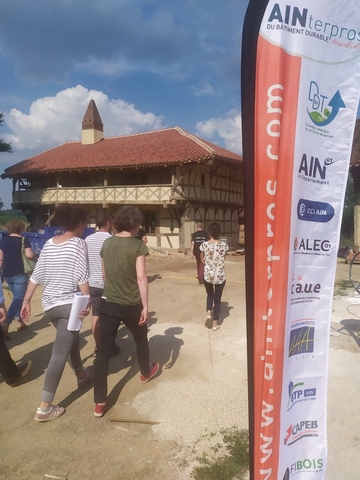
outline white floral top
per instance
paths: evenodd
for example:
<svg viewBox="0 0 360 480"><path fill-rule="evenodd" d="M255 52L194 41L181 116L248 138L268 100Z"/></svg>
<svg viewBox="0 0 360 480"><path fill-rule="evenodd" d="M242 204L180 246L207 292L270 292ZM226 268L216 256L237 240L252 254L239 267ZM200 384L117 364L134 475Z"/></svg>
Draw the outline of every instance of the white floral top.
<svg viewBox="0 0 360 480"><path fill-rule="evenodd" d="M204 271L204 279L208 282L214 284L219 284L224 283L226 279L225 272L224 264L226 253L229 249L228 243L222 241L214 242L207 241L200 245L200 251L202 251L204 255L205 266Z"/></svg>

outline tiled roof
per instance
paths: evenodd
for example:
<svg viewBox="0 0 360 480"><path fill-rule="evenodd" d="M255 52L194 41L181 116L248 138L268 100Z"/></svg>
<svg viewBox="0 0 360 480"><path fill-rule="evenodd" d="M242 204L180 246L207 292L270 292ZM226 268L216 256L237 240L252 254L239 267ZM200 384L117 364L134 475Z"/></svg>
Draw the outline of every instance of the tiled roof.
<svg viewBox="0 0 360 480"><path fill-rule="evenodd" d="M360 166L360 119L357 119L355 125L354 135L353 140L352 151L350 161L350 167L355 167Z"/></svg>
<svg viewBox="0 0 360 480"><path fill-rule="evenodd" d="M189 163L214 159L219 159L238 164L242 163L242 157L236 154L197 137L177 127L167 129L118 137L106 138L95 144L84 145L80 142L69 142L29 158L6 169L1 176L3 178L34 175L59 171L81 170L111 168L148 167Z"/></svg>

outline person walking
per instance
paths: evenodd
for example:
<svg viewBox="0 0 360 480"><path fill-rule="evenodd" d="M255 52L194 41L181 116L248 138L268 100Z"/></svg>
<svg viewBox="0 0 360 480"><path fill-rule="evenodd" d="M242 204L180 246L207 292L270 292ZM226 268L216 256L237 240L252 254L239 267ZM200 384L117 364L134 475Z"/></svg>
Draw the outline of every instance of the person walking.
<svg viewBox="0 0 360 480"><path fill-rule="evenodd" d="M31 369L32 361L28 361L23 365L19 367L17 366L12 358L6 345L4 337L4 333L2 329L0 329L0 374L4 380L9 386L14 387L20 385L23 379L27 376ZM5 306L2 282L0 285L0 322L6 321L7 313Z"/></svg>
<svg viewBox="0 0 360 480"><path fill-rule="evenodd" d="M43 389L40 404L36 411L34 419L39 422L44 422L54 420L65 413L65 409L52 403L68 358L77 378L77 388L83 388L93 375L93 365L83 368L80 353L80 340L79 331L69 331L67 327L75 293L79 291L84 295L89 295L89 271L85 241L80 238L83 233L87 214L85 210L77 206L66 204L56 207L53 223L65 230L63 234L53 237L46 242L41 252L24 297L21 313L22 318L28 319L31 312L30 302L36 289L39 284L43 286L42 297L42 303L46 320L51 322L56 330L55 339L49 364L46 371ZM79 318L83 319L90 313L90 300L87 308L81 312Z"/></svg>
<svg viewBox="0 0 360 480"><path fill-rule="evenodd" d="M215 222L209 225L210 240L205 242L200 245L201 256L205 265L204 270L204 283L207 295L206 305L207 315L205 325L215 331L219 329L218 321L219 319L221 304L221 298L226 281L225 268L225 257L229 247L227 243L219 240L220 232L221 234L220 225Z"/></svg>
<svg viewBox="0 0 360 480"><path fill-rule="evenodd" d="M191 252L193 256L196 260L197 268L197 277L199 284L203 284L204 276L204 264L201 258L201 254L200 247L202 243L206 241L210 238L207 232L203 230L203 226L201 223L197 223L197 231L192 234L191 243Z"/></svg>
<svg viewBox="0 0 360 480"><path fill-rule="evenodd" d="M95 363L94 390L94 400L95 404L94 415L101 418L110 407L107 397L107 380L109 359L119 326L122 321L130 331L136 344L137 357L140 369L140 381L145 383L155 376L159 369L159 362L150 364L149 357L149 348L147 334L148 300L148 285L145 258L148 253L147 247L143 241L133 237L138 231L143 219L142 214L139 209L133 206L126 206L118 211L113 222L114 227L117 232L113 237L105 240L100 253L103 261L104 277L104 291L99 310L100 342L98 353Z"/></svg>
<svg viewBox="0 0 360 480"><path fill-rule="evenodd" d="M19 219L8 222L7 227L8 235L3 237L0 242L0 270L12 294L12 302L8 310L8 314L6 320L2 322L1 326L3 330L5 340L9 339L8 331L11 323L14 319L18 322L17 331L19 332L23 330L27 327L20 315L20 310L26 289L28 284L29 276L25 273L22 255L23 248L25 256L30 259L34 258L36 254L32 249L28 237L22 237L22 233L26 230L26 224Z"/></svg>
<svg viewBox="0 0 360 480"><path fill-rule="evenodd" d="M104 285L102 267L102 261L100 256L100 252L103 244L106 239L112 236L112 217L107 213L100 213L96 220L96 227L99 229L94 233L86 237L85 240L87 248L90 272L89 285L92 310L92 317L91 322L92 330L95 342L94 356L96 357L98 350L100 340L99 331L99 326L98 322L99 316L98 310L103 293ZM114 343L112 350L112 354L119 354L119 346Z"/></svg>
<svg viewBox="0 0 360 480"><path fill-rule="evenodd" d="M145 231L143 227L141 225L138 231L135 235L135 238L137 238L143 241L145 244L148 243L148 239Z"/></svg>

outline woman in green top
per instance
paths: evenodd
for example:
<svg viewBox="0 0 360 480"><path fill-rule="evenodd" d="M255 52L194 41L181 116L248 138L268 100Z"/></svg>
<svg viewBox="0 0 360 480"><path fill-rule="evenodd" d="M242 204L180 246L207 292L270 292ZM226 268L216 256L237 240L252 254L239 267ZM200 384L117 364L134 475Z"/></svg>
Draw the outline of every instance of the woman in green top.
<svg viewBox="0 0 360 480"><path fill-rule="evenodd" d="M148 381L158 372L159 366L157 362L149 364L149 349L147 335L148 298L148 285L146 273L145 256L149 253L146 244L141 240L134 237L138 231L143 219L142 212L137 208L130 205L119 210L114 218L113 225L117 232L114 236L105 240L100 254L103 261L104 291L99 310L100 342L98 353L95 363L94 390L95 411L94 415L101 418L110 406L107 400L107 379L109 360L120 323L122 322L128 327L135 341L140 371L140 380L144 383Z"/></svg>

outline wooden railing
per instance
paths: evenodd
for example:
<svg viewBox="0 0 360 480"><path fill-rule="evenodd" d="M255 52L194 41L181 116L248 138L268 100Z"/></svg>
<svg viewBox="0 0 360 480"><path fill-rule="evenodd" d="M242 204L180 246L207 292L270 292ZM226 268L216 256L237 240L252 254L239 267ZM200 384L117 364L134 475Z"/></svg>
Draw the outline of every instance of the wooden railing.
<svg viewBox="0 0 360 480"><path fill-rule="evenodd" d="M160 185L132 186L119 186L72 188L50 188L27 191L21 191L13 192L13 202L15 206L23 204L34 205L41 205L60 203L97 204L110 203L154 204L171 203L175 202L172 198L172 185L166 184Z"/></svg>

